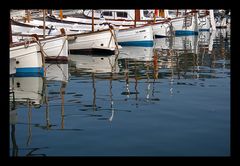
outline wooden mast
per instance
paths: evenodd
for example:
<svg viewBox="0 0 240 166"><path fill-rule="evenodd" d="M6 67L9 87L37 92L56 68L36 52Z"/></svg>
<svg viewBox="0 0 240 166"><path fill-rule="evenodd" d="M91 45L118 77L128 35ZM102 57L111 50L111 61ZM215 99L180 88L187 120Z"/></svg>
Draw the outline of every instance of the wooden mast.
<svg viewBox="0 0 240 166"><path fill-rule="evenodd" d="M43 9L43 37L45 40L45 29L46 29L45 25L46 17L45 16L46 12L45 14L45 9Z"/></svg>
<svg viewBox="0 0 240 166"><path fill-rule="evenodd" d="M135 9L135 16L134 23L134 27L136 27L136 21L139 21L140 19L140 10L139 9Z"/></svg>
<svg viewBox="0 0 240 166"><path fill-rule="evenodd" d="M60 9L59 14L60 19L62 20L63 18L63 13L62 9Z"/></svg>
<svg viewBox="0 0 240 166"><path fill-rule="evenodd" d="M92 10L92 32L94 32L94 10Z"/></svg>

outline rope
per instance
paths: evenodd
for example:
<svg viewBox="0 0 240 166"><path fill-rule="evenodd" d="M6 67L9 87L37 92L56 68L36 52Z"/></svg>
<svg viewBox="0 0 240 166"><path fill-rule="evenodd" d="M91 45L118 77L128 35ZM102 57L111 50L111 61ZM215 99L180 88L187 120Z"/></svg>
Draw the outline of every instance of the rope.
<svg viewBox="0 0 240 166"><path fill-rule="evenodd" d="M119 50L117 41L115 33L113 34L112 30L114 30L114 27L113 27L109 24L108 24L110 32L111 32L111 37L110 41L111 41L112 37L113 37L115 45L117 50L117 54L119 54ZM108 43L110 44L110 42ZM115 32L116 31L114 31L114 32Z"/></svg>
<svg viewBox="0 0 240 166"><path fill-rule="evenodd" d="M41 44L41 42L39 41L37 42L40 47L40 48L45 56L47 57L51 57L44 51L43 46L47 43ZM63 49L67 39L65 37L65 39L62 45L61 49L56 57L59 57Z"/></svg>
<svg viewBox="0 0 240 166"><path fill-rule="evenodd" d="M24 40L24 47L27 48L29 47L31 41L31 37L30 39L28 38Z"/></svg>
<svg viewBox="0 0 240 166"><path fill-rule="evenodd" d="M39 42L38 38L35 38L35 42L39 45L40 49L41 56L42 60L42 66L44 69L44 76L46 76L45 60L44 53L41 43L40 45L40 40Z"/></svg>

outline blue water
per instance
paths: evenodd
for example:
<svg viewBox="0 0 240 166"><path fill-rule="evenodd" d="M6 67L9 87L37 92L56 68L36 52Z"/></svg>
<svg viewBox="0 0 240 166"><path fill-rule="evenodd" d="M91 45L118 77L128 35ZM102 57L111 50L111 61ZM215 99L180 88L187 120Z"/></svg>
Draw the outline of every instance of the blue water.
<svg viewBox="0 0 240 166"><path fill-rule="evenodd" d="M204 31L197 36L187 36L177 37L172 40L164 38L156 39L154 47L123 47L118 56L70 55L70 64L50 64L48 68L55 67L48 73L46 78L36 77L26 81L24 77L14 79L14 85L18 82L23 83L15 87L15 97L22 98L21 102L15 102L15 107L10 113L10 156L230 156L230 82L231 78L230 67L230 45L229 32L218 30L214 35ZM34 98L32 92L38 97L33 105L26 103ZM207 44L202 39L203 35ZM22 97L21 92L26 92Z"/></svg>

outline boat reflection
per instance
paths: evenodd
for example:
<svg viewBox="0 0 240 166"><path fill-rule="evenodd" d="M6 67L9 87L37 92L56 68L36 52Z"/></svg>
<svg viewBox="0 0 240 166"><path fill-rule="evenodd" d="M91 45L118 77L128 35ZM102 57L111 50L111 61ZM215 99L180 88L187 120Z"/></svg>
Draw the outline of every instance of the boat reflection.
<svg viewBox="0 0 240 166"><path fill-rule="evenodd" d="M10 77L10 88L11 88L14 95L15 101L16 102L20 103L24 103L31 102L32 105L36 107L40 106L42 104L43 100L43 81L44 83L43 77ZM10 98L10 100L13 100L13 98Z"/></svg>
<svg viewBox="0 0 240 166"><path fill-rule="evenodd" d="M36 151L48 147L34 148L27 147L31 145L32 139L32 126L39 128L49 130L55 130L51 128L57 125L51 124L50 119L50 110L51 106L49 101L55 100L51 93L55 90L57 82L59 82L61 87L57 90L61 98L61 129L64 129L64 99L65 89L69 78L68 63L62 64L56 63L52 64L47 62L45 65L46 73L46 77L10 77L10 118L11 132L12 146L11 144L12 150L12 156L18 156L19 150L26 151L26 156L45 156L45 154L37 154ZM19 125L20 124L27 124L28 128L26 148L21 147L21 148L18 147L16 139L16 129L15 125ZM41 125L38 123L32 123L32 109L42 110L46 109L45 110L45 124ZM27 123L19 122L17 117L18 115L17 111L24 108L23 104L27 110Z"/></svg>
<svg viewBox="0 0 240 166"><path fill-rule="evenodd" d="M158 102L160 100L159 97L154 95L155 91L155 82L157 81L159 72L158 59L158 54L156 50L154 50L154 47L123 47L119 55L119 63L121 67L121 72L124 73L125 84L125 88L121 94L126 96L125 101L132 100L131 96L135 96L134 98L136 107L138 107L140 103L141 104L154 102ZM144 87L139 88L139 80L141 83L141 80L146 80L146 85L144 82Z"/></svg>
<svg viewBox="0 0 240 166"><path fill-rule="evenodd" d="M71 61L71 67L75 69L73 70L83 71L81 72L99 73L112 73L110 72L118 73L119 71L119 67L117 63L117 55L108 55L104 56L98 55L83 55L77 54L79 55L74 54L70 54L69 57Z"/></svg>
<svg viewBox="0 0 240 166"><path fill-rule="evenodd" d="M18 118L17 109L23 105L27 106L28 110L28 124L27 122L28 127L27 146L29 146L31 142L32 135L31 120L32 109L39 109L43 103L44 91L44 78L42 77L17 77L11 76L10 79L10 122L11 128L12 150L12 156L18 156L19 149L17 144L16 137L16 130L15 126L18 122ZM32 152L27 154L29 156L33 153ZM33 149L28 149L31 150Z"/></svg>
<svg viewBox="0 0 240 166"><path fill-rule="evenodd" d="M153 56L153 51L154 47L136 47L131 46L127 47L122 47L121 51L120 49L119 59L133 59L139 61L151 61Z"/></svg>
<svg viewBox="0 0 240 166"><path fill-rule="evenodd" d="M109 100L110 104L110 108L106 108L110 110L111 110L111 116L107 119L111 122L113 120L114 112L114 103L112 89L112 83L114 79L118 79L118 77L117 73L119 72L118 59L118 54L114 55L84 55L80 54L78 55L74 54L74 55L70 54L69 56L70 60L71 70L70 68L71 75L78 76L82 77L82 75L87 74L87 78L89 75L92 82L92 102L91 106L93 111L97 111L102 108L105 108L106 106L101 105L97 103L97 97L96 99L97 93L97 81L100 80L109 80L109 95L110 99Z"/></svg>
<svg viewBox="0 0 240 166"><path fill-rule="evenodd" d="M68 63L45 63L46 73L46 79L49 81L59 81L68 82L69 78Z"/></svg>
<svg viewBox="0 0 240 166"><path fill-rule="evenodd" d="M46 126L42 128L44 128L48 130L51 129L52 126L50 122L49 111L49 109L51 106L48 101L54 101L56 96L53 94L60 94L61 100L61 129L64 129L64 106L65 100L64 102L65 89L69 80L69 72L68 63L45 63L46 69L46 78L47 84L50 86L46 87L46 91L48 92L46 96ZM60 82L60 88L56 89L56 87L51 85L50 83L57 83L55 82Z"/></svg>

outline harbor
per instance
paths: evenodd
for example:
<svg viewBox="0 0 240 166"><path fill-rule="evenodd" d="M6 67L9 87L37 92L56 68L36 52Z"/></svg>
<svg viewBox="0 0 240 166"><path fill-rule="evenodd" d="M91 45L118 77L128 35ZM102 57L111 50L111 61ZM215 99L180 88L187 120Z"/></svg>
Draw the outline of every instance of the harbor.
<svg viewBox="0 0 240 166"><path fill-rule="evenodd" d="M9 140L10 144L9 151L11 157L22 156L34 157L41 156L168 156L230 156L230 105L231 57L231 19L229 10L103 10L82 10L41 10L37 11L19 10L12 11L10 23L11 27L9 83L9 101L10 109Z"/></svg>

